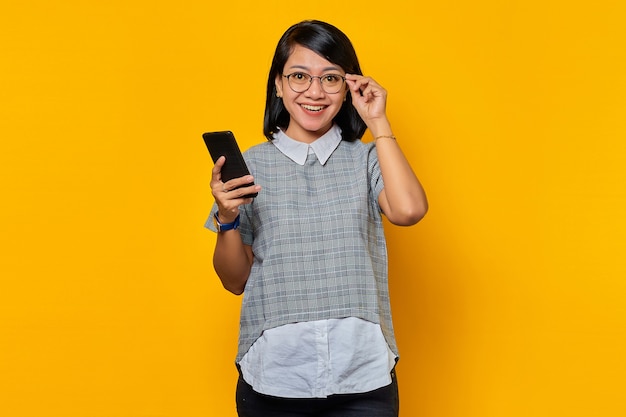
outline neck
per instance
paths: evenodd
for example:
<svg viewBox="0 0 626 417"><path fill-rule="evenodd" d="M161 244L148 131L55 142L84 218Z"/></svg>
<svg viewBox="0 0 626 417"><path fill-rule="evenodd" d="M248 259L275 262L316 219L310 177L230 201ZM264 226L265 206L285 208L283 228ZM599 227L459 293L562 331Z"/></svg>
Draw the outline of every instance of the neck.
<svg viewBox="0 0 626 417"><path fill-rule="evenodd" d="M332 123L331 125L323 129L317 131L297 130L299 131L290 130L288 127L285 131L285 134L294 140L305 143L309 144L315 141L328 132L332 127Z"/></svg>

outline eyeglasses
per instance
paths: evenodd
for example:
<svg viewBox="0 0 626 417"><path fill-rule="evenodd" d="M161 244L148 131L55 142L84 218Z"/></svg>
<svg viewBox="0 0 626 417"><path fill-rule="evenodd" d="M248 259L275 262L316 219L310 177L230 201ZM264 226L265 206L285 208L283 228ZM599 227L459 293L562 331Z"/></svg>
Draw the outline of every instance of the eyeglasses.
<svg viewBox="0 0 626 417"><path fill-rule="evenodd" d="M287 75L283 75L288 81L289 86L294 92L299 93L307 91L310 87L312 85L313 79L318 78L323 91L329 94L334 94L340 92L345 81L345 77L338 74L325 74L321 76L313 76L309 74L301 72L295 72Z"/></svg>

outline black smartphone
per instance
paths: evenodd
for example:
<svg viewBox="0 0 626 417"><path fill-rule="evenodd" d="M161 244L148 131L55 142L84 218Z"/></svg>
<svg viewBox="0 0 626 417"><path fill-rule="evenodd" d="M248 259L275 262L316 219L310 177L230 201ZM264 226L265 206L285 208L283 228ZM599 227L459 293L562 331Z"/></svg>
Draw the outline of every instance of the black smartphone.
<svg viewBox="0 0 626 417"><path fill-rule="evenodd" d="M221 171L221 177L223 182L250 174L234 135L231 131L219 131L217 132L207 132L202 135L205 143L214 163L215 163L220 156L225 156L226 160ZM255 198L259 193L252 193L241 198ZM238 188L249 186L254 184L254 182L242 185Z"/></svg>

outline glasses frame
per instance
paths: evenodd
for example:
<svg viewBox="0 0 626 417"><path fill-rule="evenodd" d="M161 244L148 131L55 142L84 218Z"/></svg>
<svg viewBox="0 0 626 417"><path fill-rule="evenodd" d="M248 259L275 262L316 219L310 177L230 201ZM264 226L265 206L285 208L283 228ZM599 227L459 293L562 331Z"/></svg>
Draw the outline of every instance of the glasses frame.
<svg viewBox="0 0 626 417"><path fill-rule="evenodd" d="M319 76L314 76L301 71L297 71L286 75L283 75L283 77L287 78L288 84L291 90L297 93L303 93L309 90L312 84L314 79L319 79L320 85L322 90L327 94L338 94L341 90L346 81L346 77L339 74L330 73ZM304 90L300 91L296 90L291 84L290 77L291 77L297 74L302 74L310 77L309 84ZM327 92L325 86L322 80L323 77L330 76L328 75L337 76L343 80L338 90L334 92Z"/></svg>

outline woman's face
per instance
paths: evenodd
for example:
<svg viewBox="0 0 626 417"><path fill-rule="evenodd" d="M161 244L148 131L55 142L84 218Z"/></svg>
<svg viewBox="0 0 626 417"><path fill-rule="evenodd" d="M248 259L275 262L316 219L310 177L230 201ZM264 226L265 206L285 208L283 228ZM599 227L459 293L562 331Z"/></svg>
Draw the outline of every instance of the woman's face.
<svg viewBox="0 0 626 417"><path fill-rule="evenodd" d="M279 73L275 81L278 95L282 97L283 103L290 116L290 121L285 133L290 137L296 140L309 143L315 140L324 134L331 128L334 118L341 108L347 93L345 82L341 85L339 92L332 94L326 93L323 89L319 78L313 78L312 82L307 90L299 93L292 90L288 83L288 79ZM345 76L345 72L337 65L331 63L311 50L297 44L292 52L283 69L283 75L289 75L295 73L303 73L314 76L331 75L338 75Z"/></svg>

